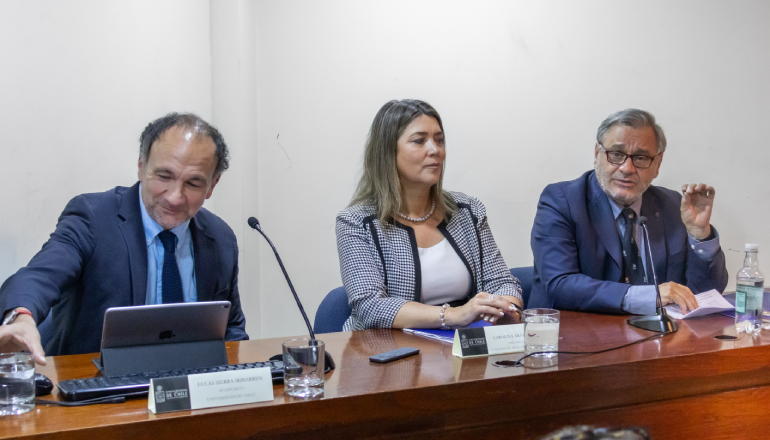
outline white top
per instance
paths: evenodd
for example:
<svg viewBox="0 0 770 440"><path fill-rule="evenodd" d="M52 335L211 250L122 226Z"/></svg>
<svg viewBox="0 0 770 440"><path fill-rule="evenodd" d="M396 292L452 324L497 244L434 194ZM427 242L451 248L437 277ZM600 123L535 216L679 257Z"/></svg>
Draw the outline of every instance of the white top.
<svg viewBox="0 0 770 440"><path fill-rule="evenodd" d="M421 302L430 305L439 305L464 298L471 289L471 277L465 265L448 240L444 240L430 248L418 248L420 261L422 292Z"/></svg>

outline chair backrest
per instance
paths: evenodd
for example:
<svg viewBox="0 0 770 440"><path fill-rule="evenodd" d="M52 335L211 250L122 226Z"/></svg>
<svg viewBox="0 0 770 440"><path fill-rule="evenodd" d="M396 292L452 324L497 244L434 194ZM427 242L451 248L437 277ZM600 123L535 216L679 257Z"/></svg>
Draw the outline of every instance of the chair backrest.
<svg viewBox="0 0 770 440"><path fill-rule="evenodd" d="M344 287L339 287L329 292L317 309L314 322L314 332L317 334L335 332L340 332L346 320L350 317L352 310L348 302L348 297Z"/></svg>
<svg viewBox="0 0 770 440"><path fill-rule="evenodd" d="M527 308L528 302L530 296L533 280L534 273L534 269L533 265L528 267L519 267L510 269L511 274L518 279L519 279L522 290L522 294L523 304L525 309Z"/></svg>

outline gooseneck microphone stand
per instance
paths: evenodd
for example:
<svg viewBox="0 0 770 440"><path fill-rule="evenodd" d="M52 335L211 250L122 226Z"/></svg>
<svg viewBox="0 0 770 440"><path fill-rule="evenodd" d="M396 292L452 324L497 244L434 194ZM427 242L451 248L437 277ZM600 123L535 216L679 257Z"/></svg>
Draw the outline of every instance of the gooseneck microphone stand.
<svg viewBox="0 0 770 440"><path fill-rule="evenodd" d="M678 331L678 325L674 319L667 315L666 311L662 306L662 301L655 270L646 222L647 218L643 216L639 216L637 220L643 229L644 233L647 250L652 268L653 280L655 285L657 297L656 298L656 314L652 315L636 316L631 318L627 321L630 325L650 331L665 333L670 333Z"/></svg>
<svg viewBox="0 0 770 440"><path fill-rule="evenodd" d="M289 277L287 272L277 251L272 242L263 231L258 220L254 217L250 217L247 222L249 226L258 231L266 240L271 247L273 251L294 298L305 322L311 339L316 339L314 332L305 311ZM328 351L325 351L325 369L327 372L335 368L335 364L331 356Z"/></svg>

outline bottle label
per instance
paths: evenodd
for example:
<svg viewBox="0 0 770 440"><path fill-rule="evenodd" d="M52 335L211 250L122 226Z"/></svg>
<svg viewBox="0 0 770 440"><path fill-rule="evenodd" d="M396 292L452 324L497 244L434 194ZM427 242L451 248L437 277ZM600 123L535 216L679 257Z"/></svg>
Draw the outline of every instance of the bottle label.
<svg viewBox="0 0 770 440"><path fill-rule="evenodd" d="M741 314L745 314L747 310L752 311L759 310L760 314L763 307L763 287L757 287L742 285L736 285L736 313Z"/></svg>

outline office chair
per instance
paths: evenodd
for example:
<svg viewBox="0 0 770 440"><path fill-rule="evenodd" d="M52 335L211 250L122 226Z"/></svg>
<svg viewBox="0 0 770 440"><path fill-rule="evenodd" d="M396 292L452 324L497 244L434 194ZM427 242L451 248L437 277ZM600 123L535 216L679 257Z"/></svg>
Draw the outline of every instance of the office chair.
<svg viewBox="0 0 770 440"><path fill-rule="evenodd" d="M522 290L522 297L524 309L527 309L528 301L530 296L533 280L534 273L534 269L533 265L528 267L519 267L510 269L511 274L518 279L519 279Z"/></svg>
<svg viewBox="0 0 770 440"><path fill-rule="evenodd" d="M314 331L316 334L342 331L342 327L345 321L350 317L352 310L348 302L348 297L344 287L341 286L333 290L327 295L319 306L315 316L314 325Z"/></svg>

